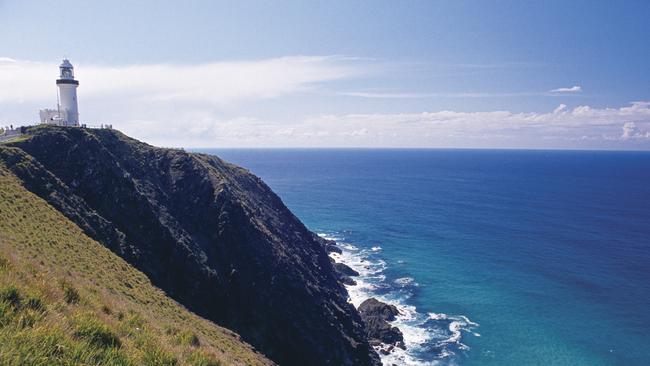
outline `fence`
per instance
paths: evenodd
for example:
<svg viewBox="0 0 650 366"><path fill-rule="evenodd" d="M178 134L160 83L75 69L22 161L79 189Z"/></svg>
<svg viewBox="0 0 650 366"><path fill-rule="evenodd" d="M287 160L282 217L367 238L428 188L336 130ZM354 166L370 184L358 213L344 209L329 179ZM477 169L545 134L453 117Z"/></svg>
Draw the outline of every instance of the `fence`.
<svg viewBox="0 0 650 366"><path fill-rule="evenodd" d="M15 129L5 128L1 128L0 131L0 141L4 141L17 137L18 137L23 134L22 133L20 128Z"/></svg>
<svg viewBox="0 0 650 366"><path fill-rule="evenodd" d="M21 136L26 128L35 125L29 125L13 128L13 125L8 126L0 127L0 142L3 141L9 140L13 138ZM113 129L112 124L81 124L78 126L68 126L70 127L74 127L94 129Z"/></svg>

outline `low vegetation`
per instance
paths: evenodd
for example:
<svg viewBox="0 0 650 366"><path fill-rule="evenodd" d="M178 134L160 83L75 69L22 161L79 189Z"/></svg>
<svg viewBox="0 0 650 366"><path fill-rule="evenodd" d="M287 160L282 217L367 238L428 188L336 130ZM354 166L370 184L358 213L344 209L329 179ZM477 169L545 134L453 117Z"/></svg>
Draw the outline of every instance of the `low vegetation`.
<svg viewBox="0 0 650 366"><path fill-rule="evenodd" d="M102 246L88 237L75 225L41 199L24 189L18 180L0 162L0 365L189 365L204 366L227 365L266 365L272 363L240 340L237 335L197 316L183 308L150 283L148 278Z"/></svg>

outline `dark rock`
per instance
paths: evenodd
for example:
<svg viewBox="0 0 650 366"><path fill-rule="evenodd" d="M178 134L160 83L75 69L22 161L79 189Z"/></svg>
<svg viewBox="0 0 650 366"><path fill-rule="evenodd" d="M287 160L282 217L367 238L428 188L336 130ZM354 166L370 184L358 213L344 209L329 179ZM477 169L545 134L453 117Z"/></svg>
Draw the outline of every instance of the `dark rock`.
<svg viewBox="0 0 650 366"><path fill-rule="evenodd" d="M335 253L342 254L342 250L337 246L335 241L328 239L326 239L315 234L314 235L314 239L323 245L323 246L328 254L331 253Z"/></svg>
<svg viewBox="0 0 650 366"><path fill-rule="evenodd" d="M342 250L337 246L332 244L327 244L325 247L326 251L329 253L335 253L342 254Z"/></svg>
<svg viewBox="0 0 650 366"><path fill-rule="evenodd" d="M400 314L398 310L395 306L384 303L373 298L370 298L361 303L358 310L366 327L366 332L372 345L376 345L379 342L396 346L405 349L403 335L401 331L396 327L391 326L390 321L394 320L396 316Z"/></svg>
<svg viewBox="0 0 650 366"><path fill-rule="evenodd" d="M359 305L358 310L361 316L371 317L374 316L379 317L387 321L393 321L397 315L401 315L399 311L394 305L390 305L382 302L374 298L369 298L363 302Z"/></svg>
<svg viewBox="0 0 650 366"><path fill-rule="evenodd" d="M333 252L335 253L342 254L342 250L338 247L336 246L336 242L332 240L321 237L316 234L313 234L314 238L314 240L320 243L325 249L328 254Z"/></svg>
<svg viewBox="0 0 650 366"><path fill-rule="evenodd" d="M357 284L355 280L349 277L349 276L342 275L338 277L342 283L346 285L354 286Z"/></svg>
<svg viewBox="0 0 650 366"><path fill-rule="evenodd" d="M332 261L334 268L335 272L336 272L340 282L345 285L355 285L357 284L355 280L350 277L353 276L359 276L359 273L348 266L342 263L338 263L334 261Z"/></svg>
<svg viewBox="0 0 650 366"><path fill-rule="evenodd" d="M192 311L236 332L271 359L283 365L381 365L378 356L370 346L359 314L347 301L347 294L322 242L299 221L261 180L246 170L209 155L189 153L176 149L161 149L134 140L114 130L40 126L26 129L27 139L0 146L0 158L22 180L25 187L45 200L73 221L90 236L106 246L146 274L154 284Z"/></svg>
<svg viewBox="0 0 650 366"><path fill-rule="evenodd" d="M353 277L359 276L359 273L353 269L346 265L342 263L335 263L334 265L334 269L339 273L343 275L350 276L355 276Z"/></svg>
<svg viewBox="0 0 650 366"><path fill-rule="evenodd" d="M366 326L367 335L369 339L375 339L387 344L391 344L395 345L398 341L403 343L403 333L396 327L391 326L388 322L380 317L374 316L361 316Z"/></svg>

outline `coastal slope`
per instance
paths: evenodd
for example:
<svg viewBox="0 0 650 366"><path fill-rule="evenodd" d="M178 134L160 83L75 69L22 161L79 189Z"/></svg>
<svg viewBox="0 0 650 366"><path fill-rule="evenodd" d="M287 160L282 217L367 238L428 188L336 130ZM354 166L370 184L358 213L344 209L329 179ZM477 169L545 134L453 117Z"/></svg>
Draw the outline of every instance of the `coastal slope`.
<svg viewBox="0 0 650 366"><path fill-rule="evenodd" d="M190 312L152 285L145 275L97 242L88 237L73 223L43 200L25 189L19 180L0 161L0 364L5 365L201 365L272 365L273 363L241 340L238 335Z"/></svg>
<svg viewBox="0 0 650 366"><path fill-rule="evenodd" d="M128 261L170 296L196 313L236 332L274 361L284 365L379 365L379 358L368 343L363 324L357 311L347 301L347 295L320 240L299 221L261 180L247 171L212 156L150 146L112 130L48 127L29 128L26 137L0 148L0 157L29 190L41 197L79 226L85 233Z"/></svg>

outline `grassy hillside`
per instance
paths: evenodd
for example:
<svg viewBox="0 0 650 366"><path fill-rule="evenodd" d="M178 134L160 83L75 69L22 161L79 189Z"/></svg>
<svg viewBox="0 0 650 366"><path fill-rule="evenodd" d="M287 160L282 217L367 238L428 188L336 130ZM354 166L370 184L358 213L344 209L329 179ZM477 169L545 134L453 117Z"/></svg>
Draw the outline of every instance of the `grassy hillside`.
<svg viewBox="0 0 650 366"><path fill-rule="evenodd" d="M213 156L155 147L129 137L115 130L51 126L28 127L21 139L0 144L0 160L19 179L23 187L42 199L80 228L86 235L128 262L171 298L201 316L236 332L271 359L285 366L327 366L331 365L360 366L380 365L379 357L368 342L363 322L354 306L347 302L348 295L328 256L324 243L301 222L260 178L243 169Z"/></svg>
<svg viewBox="0 0 650 366"><path fill-rule="evenodd" d="M23 188L17 178L0 163L0 365L265 365L273 364L239 339L237 335L191 313L167 297L162 291L151 285L147 277L101 245L88 237L75 225L41 199Z"/></svg>

